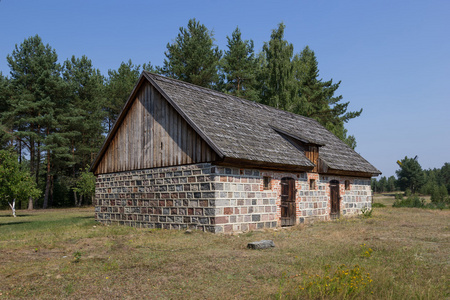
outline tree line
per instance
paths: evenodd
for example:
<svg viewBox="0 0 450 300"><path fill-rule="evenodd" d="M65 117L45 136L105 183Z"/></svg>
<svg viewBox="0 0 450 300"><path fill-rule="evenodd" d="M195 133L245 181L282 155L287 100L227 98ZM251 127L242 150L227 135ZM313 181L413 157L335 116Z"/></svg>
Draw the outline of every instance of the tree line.
<svg viewBox="0 0 450 300"><path fill-rule="evenodd" d="M80 205L93 193L92 179L87 170L103 142L105 135L112 127L142 70L146 70L262 103L298 114L314 118L353 148L357 145L355 138L346 132L345 123L361 114L362 110L353 112L347 111L349 102L341 103L342 95L334 95L341 82L325 81L320 78L317 59L314 52L307 45L300 53L295 53L293 45L284 38L285 25L281 23L273 30L269 40L257 54L252 40L244 40L238 27L227 38L227 49L223 52L214 43L213 33L195 19L190 19L186 28L181 27L173 43L168 43L163 66L153 66L150 62L136 65L130 60L121 63L117 70L109 69L106 76L95 68L88 56L72 57L60 63L55 49L44 43L38 35L25 39L20 45L16 45L6 59L10 70L9 76L0 75L0 148L15 152L13 156L4 155L3 160L17 160L21 170L27 170L29 181L41 192L39 196L35 193L26 197L22 195L17 203L19 208Z"/></svg>
<svg viewBox="0 0 450 300"><path fill-rule="evenodd" d="M440 168L438 168L423 170L416 156L415 158L410 158L406 157L398 162L400 168L396 171L397 179L393 176L387 178L383 176L378 180L375 178L372 179L372 191L381 193L385 192L402 191L407 192L407 194L415 194L419 193L423 195L431 195L431 202L445 202L449 200L448 196L450 192L450 163L446 163Z"/></svg>

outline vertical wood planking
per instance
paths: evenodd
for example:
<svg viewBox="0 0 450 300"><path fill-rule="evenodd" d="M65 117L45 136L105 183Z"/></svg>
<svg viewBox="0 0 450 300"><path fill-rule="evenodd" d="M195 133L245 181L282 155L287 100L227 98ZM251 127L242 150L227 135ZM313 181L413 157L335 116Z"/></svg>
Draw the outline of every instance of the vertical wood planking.
<svg viewBox="0 0 450 300"><path fill-rule="evenodd" d="M161 139L160 141L161 130L159 122L160 108L160 100L156 93L154 89L152 89L152 94L154 101L154 133L153 138L154 136L154 152L153 163L153 167L157 167L161 166L160 161L161 163L161 146L160 148Z"/></svg>
<svg viewBox="0 0 450 300"><path fill-rule="evenodd" d="M149 153L148 161L149 163L148 167L151 168L154 166L153 163L153 157L154 131L154 97L152 93L153 87L148 86L149 107L149 127L150 125L149 132L150 141L149 148L150 152Z"/></svg>
<svg viewBox="0 0 450 300"><path fill-rule="evenodd" d="M155 88L148 83L144 83L131 104L127 113L109 144L96 170L97 174L139 169L212 161L217 157L215 153L209 146L162 96ZM318 148L311 147L307 154L308 158L317 164Z"/></svg>
<svg viewBox="0 0 450 300"><path fill-rule="evenodd" d="M192 148L193 140L192 132L187 126L187 122L185 121L184 120L183 124L186 125L187 136L186 145L186 163L188 164L192 163Z"/></svg>
<svg viewBox="0 0 450 300"><path fill-rule="evenodd" d="M166 154L167 160L167 164L170 165L174 165L173 161L174 155L170 155L173 154L173 143L172 139L173 135L173 127L174 129L173 123L173 119L174 115L173 115L171 107L165 105L166 107L166 115L167 121L166 119L167 132L166 136L167 144L167 148L165 152Z"/></svg>
<svg viewBox="0 0 450 300"><path fill-rule="evenodd" d="M145 103L145 111L144 109L145 117L145 121L144 144L145 142L144 156L143 158L144 162L143 164L144 168L149 168L150 149L150 141L151 137L150 132L150 104L149 85L145 83L145 97L144 95Z"/></svg>
<svg viewBox="0 0 450 300"><path fill-rule="evenodd" d="M179 116L180 138L179 136L180 144L179 143L180 148L180 154L181 152L179 164L185 164L185 150L184 152L185 146L184 148L185 142L186 134L183 127L183 121L181 116Z"/></svg>
<svg viewBox="0 0 450 300"><path fill-rule="evenodd" d="M178 113L177 116L177 153L178 151L176 163L178 165L182 163L182 159L181 159L183 152L182 154L182 149L181 145L182 141L181 130L181 121L182 119L180 115Z"/></svg>

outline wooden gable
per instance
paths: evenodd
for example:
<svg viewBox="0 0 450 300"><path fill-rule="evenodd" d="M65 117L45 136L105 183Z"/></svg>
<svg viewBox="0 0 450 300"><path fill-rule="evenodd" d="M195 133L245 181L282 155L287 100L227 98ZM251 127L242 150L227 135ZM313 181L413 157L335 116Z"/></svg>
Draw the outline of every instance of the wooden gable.
<svg viewBox="0 0 450 300"><path fill-rule="evenodd" d="M94 173L98 174L150 168L171 166L214 161L218 159L218 155L161 94L156 88L151 85L148 81L144 80L133 95L121 116L119 117L117 127L105 144L102 156L98 158L98 162L94 169Z"/></svg>

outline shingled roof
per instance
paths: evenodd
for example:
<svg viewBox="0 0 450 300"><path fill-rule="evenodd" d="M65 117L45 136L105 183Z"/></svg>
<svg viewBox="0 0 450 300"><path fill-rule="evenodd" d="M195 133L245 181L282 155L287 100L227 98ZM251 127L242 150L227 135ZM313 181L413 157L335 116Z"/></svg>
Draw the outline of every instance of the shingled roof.
<svg viewBox="0 0 450 300"><path fill-rule="evenodd" d="M158 75L144 71L143 76L163 95L200 135L204 137L208 144L223 158L242 160L270 164L297 166L311 168L315 165L285 136L310 144L320 145L319 157L329 170L363 173L373 175L381 174L381 172L315 120L254 102Z"/></svg>

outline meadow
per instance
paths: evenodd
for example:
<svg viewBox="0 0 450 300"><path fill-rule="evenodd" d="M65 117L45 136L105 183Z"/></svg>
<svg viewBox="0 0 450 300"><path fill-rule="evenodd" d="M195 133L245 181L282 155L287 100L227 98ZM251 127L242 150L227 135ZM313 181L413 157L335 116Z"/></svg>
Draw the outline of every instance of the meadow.
<svg viewBox="0 0 450 300"><path fill-rule="evenodd" d="M395 299L447 299L450 295L449 269L450 247L450 211L409 208L393 208L389 206L374 209L370 219L362 216L268 231L257 231L232 235L214 235L209 233L160 230L138 229L121 226L104 226L95 222L93 208L19 211L17 219L10 216L10 211L0 211L0 299L21 298L48 299L131 299L138 298L161 299ZM265 250L248 250L247 243L264 239L272 239L277 247ZM389 205L389 196L381 196L374 199Z"/></svg>

